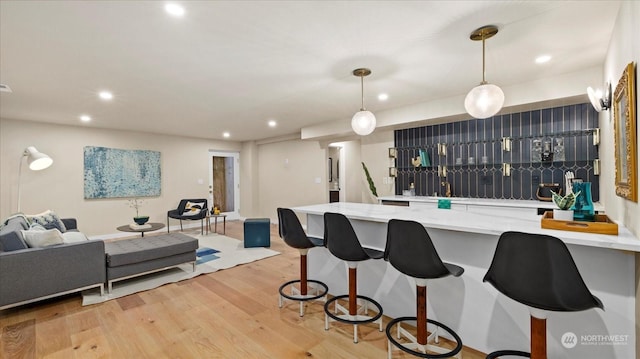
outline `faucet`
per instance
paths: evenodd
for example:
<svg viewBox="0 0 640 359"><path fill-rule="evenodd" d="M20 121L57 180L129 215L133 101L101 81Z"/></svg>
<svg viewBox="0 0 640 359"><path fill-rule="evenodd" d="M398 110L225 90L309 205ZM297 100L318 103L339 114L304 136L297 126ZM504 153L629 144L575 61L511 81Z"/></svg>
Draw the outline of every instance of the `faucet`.
<svg viewBox="0 0 640 359"><path fill-rule="evenodd" d="M451 197L451 184L447 181L442 181L441 184L441 186L446 186L445 196L447 197Z"/></svg>

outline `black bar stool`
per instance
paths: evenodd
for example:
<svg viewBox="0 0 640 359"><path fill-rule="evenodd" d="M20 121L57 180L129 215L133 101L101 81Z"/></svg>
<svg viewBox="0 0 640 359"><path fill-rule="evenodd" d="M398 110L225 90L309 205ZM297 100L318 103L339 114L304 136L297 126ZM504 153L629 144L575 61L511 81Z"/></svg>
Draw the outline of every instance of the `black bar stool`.
<svg viewBox="0 0 640 359"><path fill-rule="evenodd" d="M391 320L386 327L386 333L388 340L388 357L391 358L394 346L409 354L425 358L435 358L460 357L463 345L461 339L453 330L441 323L427 318L427 281L452 275L457 277L463 274L464 269L456 265L442 262L424 226L417 222L392 219L388 222L388 226L386 246L384 257L392 266L415 281L417 290L416 317L401 317ZM442 329L456 341L456 345L452 350L429 343L439 343L439 329ZM401 322L416 322L416 329L411 332L401 326ZM433 330L428 335L428 322L434 326ZM404 335L408 342L400 343L397 339L401 339ZM393 334L393 327L397 324L396 339Z"/></svg>
<svg viewBox="0 0 640 359"><path fill-rule="evenodd" d="M326 295L328 291L328 287L325 283L307 278L307 254L309 249L316 247L323 246L324 242L322 238L311 237L306 235L296 215L291 209L285 208L277 208L279 223L279 234L286 244L299 250L300 254L300 279L286 282L279 289L279 307L283 308L283 299L298 301L300 305L300 316L304 316L304 302L319 299L326 303ZM289 294L285 293L287 287L290 287Z"/></svg>
<svg viewBox="0 0 640 359"><path fill-rule="evenodd" d="M343 214L326 212L324 216L324 234L326 246L333 255L342 260L347 262L349 278L349 294L336 296L328 300L324 306L325 314L325 330L329 329L330 320L353 324L354 328L354 343L358 343L358 324L379 323L379 330L382 331L382 318L383 310L380 304L371 298L357 294L357 268L358 262L371 259L382 259L384 252L373 249L362 247L354 230L349 220ZM348 298L348 309L340 304L339 300ZM372 316L367 315L370 309L378 313ZM334 302L334 313L330 309L330 305Z"/></svg>
<svg viewBox="0 0 640 359"><path fill-rule="evenodd" d="M530 353L512 350L502 350L490 353L486 358L491 359L509 355L528 357L535 359L547 359L546 330L546 319L549 311L573 312L596 308L604 309L601 301L591 293L585 284L566 245L558 238L546 235L509 231L501 235L490 267L484 278L500 292L508 297L529 307L531 322Z"/></svg>

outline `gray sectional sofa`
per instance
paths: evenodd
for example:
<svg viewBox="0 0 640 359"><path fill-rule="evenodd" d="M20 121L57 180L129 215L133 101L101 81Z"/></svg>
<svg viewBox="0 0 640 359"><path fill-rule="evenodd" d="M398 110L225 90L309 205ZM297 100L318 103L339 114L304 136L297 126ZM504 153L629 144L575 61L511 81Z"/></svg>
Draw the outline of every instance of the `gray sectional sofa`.
<svg viewBox="0 0 640 359"><path fill-rule="evenodd" d="M102 293L106 279L105 258L105 243L99 239L39 248L28 248L22 237L21 231L29 228L28 222L22 217L15 217L8 220L6 224L0 229L0 310L52 297L96 287L100 287ZM67 231L75 231L77 227L75 219L63 219Z"/></svg>
<svg viewBox="0 0 640 359"><path fill-rule="evenodd" d="M179 233L174 233L150 237L129 239L106 243L101 240L83 240L72 243L51 245L44 247L28 247L29 233L23 234L22 230L27 230L30 226L25 216L16 216L6 221L0 230L0 310L48 298L92 288L99 287L103 296L106 282L110 291L114 282L190 263L195 271L196 255L199 240ZM62 219L64 232L77 232L76 219Z"/></svg>

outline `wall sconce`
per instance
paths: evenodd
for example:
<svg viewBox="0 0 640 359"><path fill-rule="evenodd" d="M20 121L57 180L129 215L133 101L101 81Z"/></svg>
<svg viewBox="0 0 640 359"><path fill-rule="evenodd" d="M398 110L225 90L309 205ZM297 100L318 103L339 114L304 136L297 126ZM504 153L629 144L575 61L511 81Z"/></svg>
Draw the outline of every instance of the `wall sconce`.
<svg viewBox="0 0 640 359"><path fill-rule="evenodd" d="M595 128L592 133L593 135L593 144L594 146L598 146L600 142L600 132L599 128Z"/></svg>
<svg viewBox="0 0 640 359"><path fill-rule="evenodd" d="M447 144L445 143L438 143L437 145L438 151L438 155L442 156L446 156L447 154Z"/></svg>
<svg viewBox="0 0 640 359"><path fill-rule="evenodd" d="M601 112L603 110L608 110L611 106L611 84L607 83L605 87L607 91L603 94L601 90L595 90L591 87L587 87L587 93L590 101L592 105L597 112Z"/></svg>
<svg viewBox="0 0 640 359"><path fill-rule="evenodd" d="M503 177L507 177L511 176L511 167L510 163L503 163L502 166Z"/></svg>
<svg viewBox="0 0 640 359"><path fill-rule="evenodd" d="M17 212L20 212L21 208L21 173L23 158L26 157L29 169L35 171L43 170L49 167L54 161L47 155L38 151L35 147L29 145L24 151L20 160L19 170L18 175L18 191L17 208Z"/></svg>
<svg viewBox="0 0 640 359"><path fill-rule="evenodd" d="M508 137L503 137L502 140L502 150L506 152L510 152L511 150L511 139Z"/></svg>
<svg viewBox="0 0 640 359"><path fill-rule="evenodd" d="M447 177L447 166L445 165L438 165L438 176L441 177Z"/></svg>

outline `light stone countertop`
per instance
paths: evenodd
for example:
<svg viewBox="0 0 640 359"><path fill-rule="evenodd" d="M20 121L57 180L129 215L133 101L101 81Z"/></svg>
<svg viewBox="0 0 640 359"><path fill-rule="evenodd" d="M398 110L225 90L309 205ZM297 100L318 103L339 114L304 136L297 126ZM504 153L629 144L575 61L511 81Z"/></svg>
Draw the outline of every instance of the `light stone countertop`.
<svg viewBox="0 0 640 359"><path fill-rule="evenodd" d="M540 201L536 200L497 199L481 198L454 197L416 196L409 196L395 195L393 196L384 196L378 197L378 201L396 201L415 202L434 203L441 199L451 200L451 203L459 204L478 205L501 207L537 208L545 208L552 209L557 208L553 202ZM604 207L598 202L594 202L594 209L599 212L604 212Z"/></svg>
<svg viewBox="0 0 640 359"><path fill-rule="evenodd" d="M334 212L341 213L351 219L379 222L387 222L391 219L414 220L429 228L475 233L498 235L506 231L517 231L550 235L561 239L567 244L571 244L610 249L640 252L640 239L636 238L626 227L619 225L619 235L608 235L545 229L541 228L541 215L502 216L453 210L409 207L343 202L335 203L319 204L292 208L296 213L303 214L322 215L326 212Z"/></svg>

